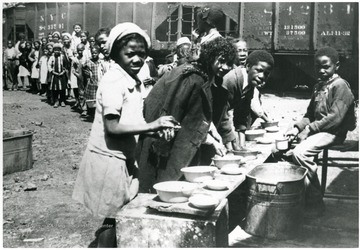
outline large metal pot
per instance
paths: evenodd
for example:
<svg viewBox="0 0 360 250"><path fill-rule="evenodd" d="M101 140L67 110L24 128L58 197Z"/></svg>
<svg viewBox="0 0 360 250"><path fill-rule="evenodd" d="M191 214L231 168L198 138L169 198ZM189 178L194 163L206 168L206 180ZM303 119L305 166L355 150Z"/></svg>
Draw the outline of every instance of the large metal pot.
<svg viewBox="0 0 360 250"><path fill-rule="evenodd" d="M250 234L261 236L266 238L281 239L285 239L290 238L295 235L302 221L304 206L305 184L304 180L307 173L307 169L299 166L293 165L289 163L266 163L256 167L246 175L248 186L248 194L246 224L244 230Z"/></svg>

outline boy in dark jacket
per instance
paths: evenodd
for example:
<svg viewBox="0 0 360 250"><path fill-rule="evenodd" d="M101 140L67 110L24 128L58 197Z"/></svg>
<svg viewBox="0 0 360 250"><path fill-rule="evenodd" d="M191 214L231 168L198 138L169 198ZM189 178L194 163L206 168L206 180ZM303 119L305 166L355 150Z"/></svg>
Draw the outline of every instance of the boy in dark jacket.
<svg viewBox="0 0 360 250"><path fill-rule="evenodd" d="M314 88L310 103L302 120L296 123L286 134L288 136L296 136L301 143L293 149L293 161L297 164L307 168L308 172L306 182L306 204L309 215L321 216L325 208L322 197L319 180L317 176L317 166L314 159L323 149L331 145L341 143L345 140L347 132L354 129L356 125L354 113L354 97L349 85L346 81L336 74L339 67L339 57L337 51L329 46L324 48L319 49L315 55L315 67L318 78L318 82Z"/></svg>

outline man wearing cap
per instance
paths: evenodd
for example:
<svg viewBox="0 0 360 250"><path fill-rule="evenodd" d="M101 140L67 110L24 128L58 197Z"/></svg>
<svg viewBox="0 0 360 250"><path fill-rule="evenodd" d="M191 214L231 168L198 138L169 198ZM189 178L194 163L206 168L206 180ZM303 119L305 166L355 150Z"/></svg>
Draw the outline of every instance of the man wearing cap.
<svg viewBox="0 0 360 250"><path fill-rule="evenodd" d="M174 60L172 63L163 65L159 65L158 76L161 77L164 73L172 70L173 68L181 65L188 61L190 54L191 42L189 38L187 37L183 37L179 38L176 44L176 53L174 56Z"/></svg>
<svg viewBox="0 0 360 250"><path fill-rule="evenodd" d="M212 40L218 37L222 37L218 30L224 14L222 10L219 8L215 6L208 6L203 8L199 11L197 15L198 27L198 31L200 40L200 44L202 44Z"/></svg>
<svg viewBox="0 0 360 250"><path fill-rule="evenodd" d="M218 37L222 37L218 30L224 14L222 10L215 6L207 6L199 10L197 14L197 20L198 26L196 30L192 34L195 39L195 43L192 48L193 54L193 60L197 60L200 55L200 49L201 45L210 41Z"/></svg>

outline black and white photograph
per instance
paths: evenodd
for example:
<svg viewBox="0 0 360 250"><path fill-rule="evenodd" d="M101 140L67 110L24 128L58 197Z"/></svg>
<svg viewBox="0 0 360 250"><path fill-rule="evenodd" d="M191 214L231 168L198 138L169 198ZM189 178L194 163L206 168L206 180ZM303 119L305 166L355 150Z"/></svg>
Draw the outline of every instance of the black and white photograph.
<svg viewBox="0 0 360 250"><path fill-rule="evenodd" d="M359 1L277 2L253 1L83 1L21 1L2 1L2 159L2 248L359 248Z"/></svg>

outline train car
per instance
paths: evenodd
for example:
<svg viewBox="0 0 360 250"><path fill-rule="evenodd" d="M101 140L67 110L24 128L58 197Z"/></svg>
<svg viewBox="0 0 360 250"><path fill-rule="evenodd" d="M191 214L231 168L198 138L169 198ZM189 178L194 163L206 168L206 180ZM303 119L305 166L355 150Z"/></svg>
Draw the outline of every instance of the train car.
<svg viewBox="0 0 360 250"><path fill-rule="evenodd" d="M213 2L210 4L219 6L224 12L223 20L220 26L220 33L225 36L236 36L243 37L248 43L250 51L257 49L266 49L274 55L276 62L276 67L267 86L279 90L290 90L297 86L308 86L310 90L315 82L313 68L313 54L319 48L325 46L332 46L340 52L341 58L340 74L349 81L357 95L358 92L358 2L223 2ZM77 2L45 2L40 3L23 3L7 8L3 8L3 45L8 40L17 40L19 33L25 33L28 40L36 40L56 30L61 31L71 32L75 23L83 24L83 29L93 34L101 27L112 27L118 23L127 21L134 22L147 31L152 41L152 48L151 55L157 63L162 63L166 55L173 51L177 39L183 36L191 37L191 33L196 26L196 13L197 9L209 3L202 2Z"/></svg>

